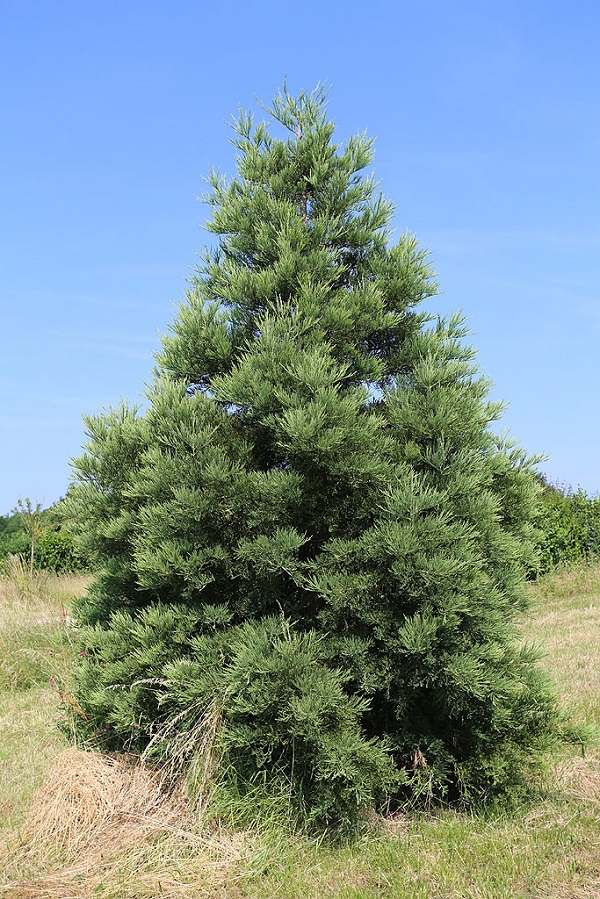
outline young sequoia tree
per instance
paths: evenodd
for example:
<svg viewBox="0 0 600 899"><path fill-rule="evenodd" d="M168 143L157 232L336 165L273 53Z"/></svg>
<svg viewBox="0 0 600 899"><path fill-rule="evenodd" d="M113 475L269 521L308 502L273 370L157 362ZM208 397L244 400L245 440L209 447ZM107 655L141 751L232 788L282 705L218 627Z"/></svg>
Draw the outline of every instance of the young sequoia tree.
<svg viewBox="0 0 600 899"><path fill-rule="evenodd" d="M426 254L408 234L393 243L389 229L393 211L365 170L372 161L372 142L362 135L337 145L322 90L290 96L285 89L273 101L265 124L242 114L234 124L238 174L232 181L211 174L209 231L217 236L164 343L145 415L127 406L88 420L88 450L78 461L71 501L86 555L94 557L100 573L80 610L84 641L74 689L83 727L114 748L145 749L159 756L186 755L221 784L243 790L260 780L267 790L288 791L297 810L321 823L352 819L365 806L384 801L476 800L511 784L555 729L555 699L537 669L535 653L518 640L517 623L527 605L522 572L530 565L536 484L524 453L497 440L489 426L502 410L488 399L489 383L478 374L460 317L434 321L418 305L436 292Z"/></svg>

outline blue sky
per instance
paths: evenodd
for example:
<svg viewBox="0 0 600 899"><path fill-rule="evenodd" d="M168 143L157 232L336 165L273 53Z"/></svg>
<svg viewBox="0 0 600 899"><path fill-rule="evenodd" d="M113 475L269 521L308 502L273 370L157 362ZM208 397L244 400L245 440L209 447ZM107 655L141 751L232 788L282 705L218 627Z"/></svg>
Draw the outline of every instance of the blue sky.
<svg viewBox="0 0 600 899"><path fill-rule="evenodd" d="M209 240L202 228L208 210L196 200L211 165L233 174L234 167L227 122L240 106L255 109L255 95L268 102L286 76L292 92L326 80L330 85L329 108L341 139L364 129L377 138L375 170L383 191L397 205L396 228L411 230L430 251L443 293L428 305L434 311L464 310L482 369L495 382L494 395L510 403L502 424L529 452L549 455L542 468L551 479L600 492L598 388L600 384L600 140L598 44L600 40L600 6L591 2L469 2L438 0L382 2L191 2L187 0L0 2L1 119L0 162L0 515L25 496L48 505L67 491L70 461L84 442L82 415L144 393L160 338L175 313L200 247Z"/></svg>

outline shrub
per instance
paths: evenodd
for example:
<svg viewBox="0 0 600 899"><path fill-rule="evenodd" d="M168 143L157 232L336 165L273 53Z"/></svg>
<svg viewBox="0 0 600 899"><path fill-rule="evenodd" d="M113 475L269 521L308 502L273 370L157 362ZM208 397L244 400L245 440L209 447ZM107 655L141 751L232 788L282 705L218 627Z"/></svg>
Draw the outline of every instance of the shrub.
<svg viewBox="0 0 600 899"><path fill-rule="evenodd" d="M81 571L87 568L87 561L75 544L75 539L65 519L61 502L41 511L38 505L36 514L39 518L33 548L33 567L38 570L45 570L61 573ZM0 516L0 560L5 559L12 555L19 555L30 560L32 549L32 539L23 522L24 515L20 510L9 516ZM31 512L36 512L32 507Z"/></svg>
<svg viewBox="0 0 600 899"><path fill-rule="evenodd" d="M81 571L86 567L84 561L77 551L73 535L65 529L43 531L36 543L35 560L36 568L52 571L56 573Z"/></svg>
<svg viewBox="0 0 600 899"><path fill-rule="evenodd" d="M541 498L538 525L540 533L539 540L539 572L544 573L556 566L575 563L598 556L600 552L600 496L591 497L580 489L574 493L570 487L545 484Z"/></svg>

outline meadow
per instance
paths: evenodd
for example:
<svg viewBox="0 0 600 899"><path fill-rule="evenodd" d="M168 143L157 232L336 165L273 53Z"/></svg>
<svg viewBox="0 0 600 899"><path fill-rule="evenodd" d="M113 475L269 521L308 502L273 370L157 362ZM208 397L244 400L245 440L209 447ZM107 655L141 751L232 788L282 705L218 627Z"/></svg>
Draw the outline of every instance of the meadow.
<svg viewBox="0 0 600 899"><path fill-rule="evenodd" d="M565 746L548 758L546 771L512 804L469 813L440 808L426 813L400 813L388 818L370 817L357 838L337 844L296 834L286 824L284 802L257 806L256 820L229 826L225 809L218 821L208 808L191 807L183 786L167 783L161 773L128 757L108 757L69 742L63 692L77 635L67 622L72 601L87 588L87 577L33 573L13 561L0 580L0 898L5 899L191 899L195 897L341 899L596 899L600 894L600 751ZM546 651L543 663L555 680L574 722L600 727L600 564L590 564L551 573L532 586L536 614L525 622L523 638L542 643Z"/></svg>

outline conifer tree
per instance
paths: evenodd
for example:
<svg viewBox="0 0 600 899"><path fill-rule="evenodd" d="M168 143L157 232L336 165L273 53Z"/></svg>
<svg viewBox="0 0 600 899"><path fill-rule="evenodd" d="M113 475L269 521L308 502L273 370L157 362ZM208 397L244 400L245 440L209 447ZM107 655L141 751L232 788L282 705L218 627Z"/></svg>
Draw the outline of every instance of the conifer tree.
<svg viewBox="0 0 600 899"><path fill-rule="evenodd" d="M76 699L86 717L81 724L109 744L169 756L185 750L191 764L211 746L215 778L243 790L260 778L268 789L290 791L296 808L319 823L353 819L366 804L406 800L469 800L485 797L509 784L552 734L556 717L555 698L536 666L536 652L519 642L518 621L527 604L522 572L532 564L532 520L537 490L532 463L519 449L496 438L491 427L502 408L489 400L489 383L478 371L459 316L437 321L418 307L437 291L426 253L408 233L391 240L392 208L368 173L374 145L363 135L336 145L322 88L293 97L285 89L271 102L266 123L241 113L233 125L238 174L231 181L211 173L209 230L216 236L162 345L145 415L127 406L88 420L88 449L76 463L76 484L69 497L87 557L93 554L100 572L80 610L85 644L76 677Z"/></svg>

